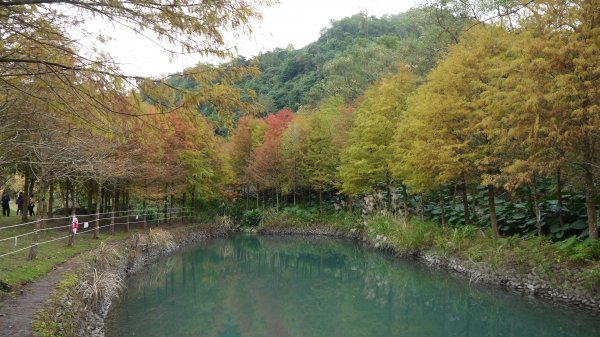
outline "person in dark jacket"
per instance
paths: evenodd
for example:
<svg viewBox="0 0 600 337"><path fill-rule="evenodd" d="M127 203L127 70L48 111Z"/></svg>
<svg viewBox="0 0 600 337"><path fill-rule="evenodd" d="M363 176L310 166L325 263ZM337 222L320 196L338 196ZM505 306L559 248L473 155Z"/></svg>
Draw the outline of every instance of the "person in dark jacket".
<svg viewBox="0 0 600 337"><path fill-rule="evenodd" d="M34 195L32 194L29 201L29 216L34 216L35 214L34 210L35 204L35 202Z"/></svg>
<svg viewBox="0 0 600 337"><path fill-rule="evenodd" d="M4 191L4 192L1 199L2 204L3 214L5 216L10 216L10 208L9 204L10 200L11 200L9 195L8 192Z"/></svg>
<svg viewBox="0 0 600 337"><path fill-rule="evenodd" d="M17 211L16 215L23 214L23 209L24 199L23 192L20 192L16 200L17 210Z"/></svg>

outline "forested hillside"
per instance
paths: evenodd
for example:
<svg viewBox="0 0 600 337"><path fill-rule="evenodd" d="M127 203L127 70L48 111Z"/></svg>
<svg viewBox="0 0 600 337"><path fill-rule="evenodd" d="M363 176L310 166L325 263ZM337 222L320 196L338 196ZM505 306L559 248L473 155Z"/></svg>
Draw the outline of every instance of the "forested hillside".
<svg viewBox="0 0 600 337"><path fill-rule="evenodd" d="M259 101L264 107L266 113L271 113L285 107L295 110L304 105L315 105L324 98L337 95L349 101L361 96L365 89L379 78L393 70L397 62L401 60L411 66L416 75L423 76L433 68L439 55L452 40L451 36L443 31L442 27L431 24L431 9L414 9L405 13L377 18L363 13L331 23L330 27L324 28L318 40L300 49L289 48L276 50L262 54L251 60L240 59L239 62L248 65L256 65L260 70L259 76L240 83L241 87L255 90Z"/></svg>
<svg viewBox="0 0 600 337"><path fill-rule="evenodd" d="M239 56L230 64L222 65L223 69L232 66L256 67L259 72L257 76L248 76L235 84L241 89L255 91L262 115L273 113L284 107L295 111L302 106L315 106L326 97L339 96L350 102L361 96L367 87L383 76L393 71L399 61L408 64L416 75L422 78L434 67L438 58L454 40L454 35L449 32L460 31L461 27L473 21L466 18L460 19L448 11L442 11L431 8L416 8L403 13L378 17L360 13L338 21L332 21L329 27L324 27L318 40L298 49L291 45L285 49L276 49L251 59ZM173 79L173 85L184 88L195 88L194 82L185 77ZM433 24L437 17L444 22L444 26ZM203 108L203 114L213 117L212 112Z"/></svg>
<svg viewBox="0 0 600 337"><path fill-rule="evenodd" d="M548 0L519 5L477 24L478 16L465 14L459 7L443 7L457 19L452 21L455 34L445 24L429 21L428 10L440 13L439 9L416 9L403 14L378 19L359 15L333 23L317 41L299 50L279 50L256 57L262 75L243 83L245 88L255 89L267 112L286 106L297 112L292 116L287 109L263 118L248 116L242 118L230 141L231 165L238 183L248 198L256 198L256 208L265 197L279 207L280 199L295 203L300 196L306 201L316 197L322 211L324 206L368 209L389 214L415 214L436 220L443 226L473 224L489 229L494 237L515 234L549 234L556 239L573 235L597 239L597 203L599 120L599 5L597 1L554 1Z"/></svg>

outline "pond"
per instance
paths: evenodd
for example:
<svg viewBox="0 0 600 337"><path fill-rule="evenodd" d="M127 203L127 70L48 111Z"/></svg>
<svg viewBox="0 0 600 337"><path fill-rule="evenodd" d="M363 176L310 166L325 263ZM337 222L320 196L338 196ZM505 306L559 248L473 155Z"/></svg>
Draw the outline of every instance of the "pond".
<svg viewBox="0 0 600 337"><path fill-rule="evenodd" d="M273 337L367 337L404 336L408 337L491 336L570 336L600 336L600 328L590 316L533 303L527 299L500 291L476 286L410 261L399 261L381 253L362 248L348 241L316 237L267 237L248 235L236 235L184 251L161 261L127 280L127 290L111 310L106 322L106 337L127 336Z"/></svg>

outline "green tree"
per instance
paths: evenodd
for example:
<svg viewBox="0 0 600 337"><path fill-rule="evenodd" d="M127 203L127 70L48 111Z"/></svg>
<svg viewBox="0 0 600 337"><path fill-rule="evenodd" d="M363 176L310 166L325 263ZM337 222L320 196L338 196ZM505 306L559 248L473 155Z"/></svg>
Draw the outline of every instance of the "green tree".
<svg viewBox="0 0 600 337"><path fill-rule="evenodd" d="M360 193L367 193L384 186L391 190L391 167L393 160L393 149L392 145L396 127L406 107L407 98L416 89L416 78L405 64L398 64L398 74L389 76L379 81L367 90L357 110L347 145L342 152L339 170L342 183L341 191L353 195Z"/></svg>

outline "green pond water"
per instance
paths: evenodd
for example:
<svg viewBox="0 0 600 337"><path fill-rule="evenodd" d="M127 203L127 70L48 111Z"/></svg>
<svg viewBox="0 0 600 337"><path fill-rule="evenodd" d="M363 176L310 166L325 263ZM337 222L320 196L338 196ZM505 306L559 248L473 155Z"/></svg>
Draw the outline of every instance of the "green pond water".
<svg viewBox="0 0 600 337"><path fill-rule="evenodd" d="M152 266L146 272L127 279L127 290L119 301L113 305L106 324L106 337L122 336L313 337L460 336L543 336L600 337L600 326L593 317L533 303L526 298L510 295L500 291L469 285L468 281L455 279L441 272L433 271L412 261L399 261L380 253L361 248L350 242L316 237L266 237L238 235L179 253Z"/></svg>

